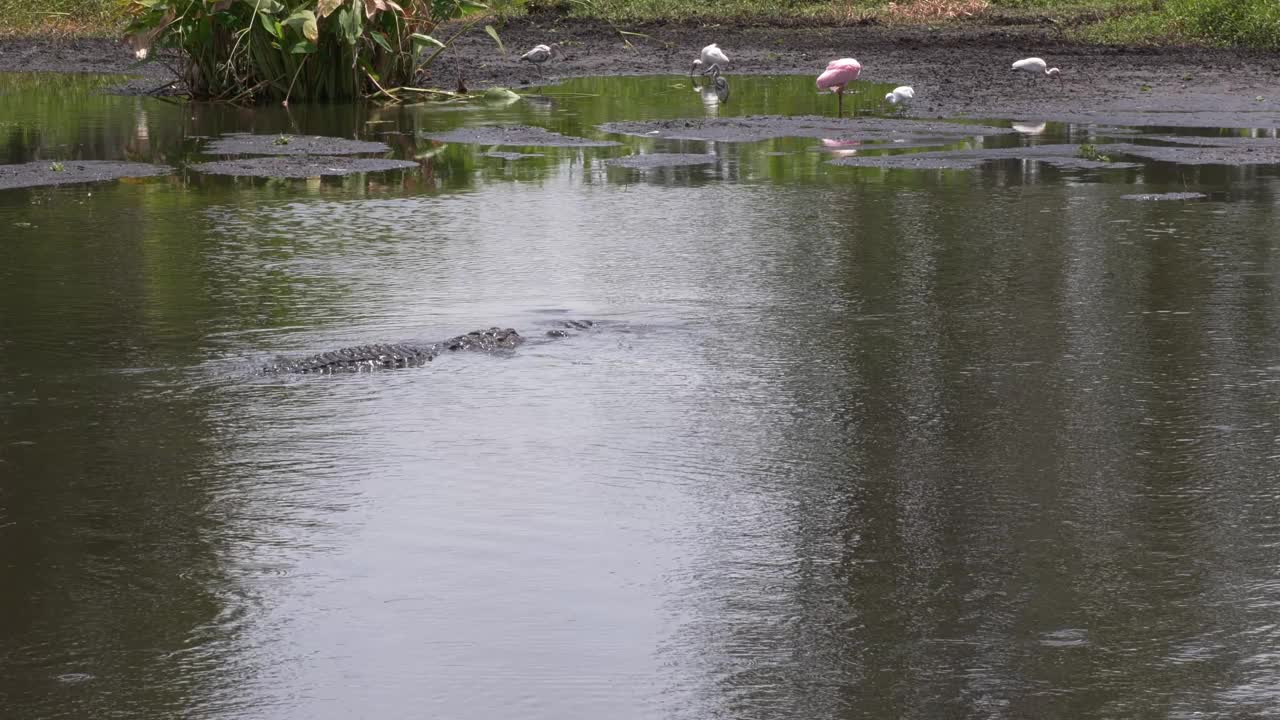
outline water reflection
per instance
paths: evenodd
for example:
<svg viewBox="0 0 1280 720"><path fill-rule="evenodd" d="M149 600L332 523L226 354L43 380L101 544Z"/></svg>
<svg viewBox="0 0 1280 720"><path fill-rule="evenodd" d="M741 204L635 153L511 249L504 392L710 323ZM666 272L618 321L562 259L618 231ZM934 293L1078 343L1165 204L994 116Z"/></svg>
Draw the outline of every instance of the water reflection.
<svg viewBox="0 0 1280 720"><path fill-rule="evenodd" d="M177 163L199 151L200 134L291 132L382 139L420 168L402 173L291 181L173 178L0 193L0 526L0 698L15 717L532 717L1228 717L1266 713L1276 704L1275 615L1280 388L1275 168L1150 164L1125 173L1064 171L1018 160L965 173L830 167L831 152L877 152L856 138L782 139L748 145L620 137L621 148L501 148L432 143L421 134L469 123L531 124L591 138L606 119L703 115L701 96L672 78L589 79L547 90L546 99L454 112L427 107L239 110L98 95L90 79L6 78L22 101L0 108L9 162L65 157L129 157ZM271 358L369 341L430 340L497 322L536 336L547 321L568 316L601 319L601 332L522 347L513 357L447 356L420 370L316 380L256 377L251 368ZM812 112L812 79L735 78L735 100L719 113ZM601 161L639 151L715 154L716 164L639 173ZM963 144L1093 142L1119 130L1045 123L1034 137L965 138ZM1207 192L1207 202L1144 204L1122 199L1135 186Z"/></svg>

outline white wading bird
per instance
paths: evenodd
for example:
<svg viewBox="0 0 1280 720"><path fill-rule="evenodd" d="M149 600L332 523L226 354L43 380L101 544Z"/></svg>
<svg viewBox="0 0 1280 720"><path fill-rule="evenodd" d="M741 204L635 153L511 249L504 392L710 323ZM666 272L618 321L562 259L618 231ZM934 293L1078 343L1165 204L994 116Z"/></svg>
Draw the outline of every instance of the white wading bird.
<svg viewBox="0 0 1280 720"><path fill-rule="evenodd" d="M1060 73L1059 68L1047 68L1047 64L1045 60L1037 57L1032 57L1017 61L1012 64L1013 71L1022 71L1034 75L1043 75L1058 78Z"/></svg>
<svg viewBox="0 0 1280 720"><path fill-rule="evenodd" d="M702 48L700 58L693 62L690 74L691 76L703 67L702 74L709 74L711 66L722 65L726 67L730 61L723 51L714 43Z"/></svg>
<svg viewBox="0 0 1280 720"><path fill-rule="evenodd" d="M883 99L893 105L898 104L914 98L914 91L912 87L908 86L900 86L895 88L892 92L886 94Z"/></svg>
<svg viewBox="0 0 1280 720"><path fill-rule="evenodd" d="M520 62L528 62L532 64L541 72L541 66L545 63L549 61L552 57L560 52L558 46L554 45L539 44L529 51L524 54L520 57Z"/></svg>

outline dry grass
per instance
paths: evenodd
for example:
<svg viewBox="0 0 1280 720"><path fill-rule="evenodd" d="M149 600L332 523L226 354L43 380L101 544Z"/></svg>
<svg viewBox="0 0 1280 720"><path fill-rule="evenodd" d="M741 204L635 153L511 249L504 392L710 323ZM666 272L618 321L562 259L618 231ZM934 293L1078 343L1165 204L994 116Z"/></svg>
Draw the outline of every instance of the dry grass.
<svg viewBox="0 0 1280 720"><path fill-rule="evenodd" d="M906 2L890 2L878 15L880 20L887 24L928 24L977 17L989 10L990 3L985 0L910 0Z"/></svg>

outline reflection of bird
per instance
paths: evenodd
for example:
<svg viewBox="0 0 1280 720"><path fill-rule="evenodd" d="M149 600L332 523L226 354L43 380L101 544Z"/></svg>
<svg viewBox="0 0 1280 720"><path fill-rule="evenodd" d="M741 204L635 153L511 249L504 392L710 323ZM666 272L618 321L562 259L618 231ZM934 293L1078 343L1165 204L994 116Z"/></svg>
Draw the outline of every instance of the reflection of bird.
<svg viewBox="0 0 1280 720"><path fill-rule="evenodd" d="M821 90L832 89L838 96L838 116L842 115L842 96L847 85L857 80L860 74L861 66L857 60L852 58L843 58L830 62L823 73L817 78L816 85Z"/></svg>
<svg viewBox="0 0 1280 720"><path fill-rule="evenodd" d="M520 57L520 62L528 62L534 65L541 72L541 66L552 58L558 51L558 47L554 45L539 44L529 51L524 54Z"/></svg>
<svg viewBox="0 0 1280 720"><path fill-rule="evenodd" d="M1034 75L1045 75L1049 77L1059 77L1060 71L1058 68L1047 68L1047 64L1045 60L1037 57L1032 57L1017 61L1012 64L1013 71L1022 71Z"/></svg>
<svg viewBox="0 0 1280 720"><path fill-rule="evenodd" d="M885 100L891 104L896 105L900 103L914 98L914 91L912 87L908 86L899 86L889 93L885 95Z"/></svg>
<svg viewBox="0 0 1280 720"><path fill-rule="evenodd" d="M716 96L722 104L728 101L730 92L728 81L720 74L720 70L718 64L713 64L710 69L713 80L713 85Z"/></svg>
<svg viewBox="0 0 1280 720"><path fill-rule="evenodd" d="M854 140L846 140L822 139L822 145L825 150L833 155L842 156L849 156L856 155L861 142Z"/></svg>
<svg viewBox="0 0 1280 720"><path fill-rule="evenodd" d="M701 74L708 74L712 66L718 65L722 64L727 67L729 59L716 43L714 43L702 48L700 58L694 61L691 70L690 75L692 75L701 68L705 68Z"/></svg>

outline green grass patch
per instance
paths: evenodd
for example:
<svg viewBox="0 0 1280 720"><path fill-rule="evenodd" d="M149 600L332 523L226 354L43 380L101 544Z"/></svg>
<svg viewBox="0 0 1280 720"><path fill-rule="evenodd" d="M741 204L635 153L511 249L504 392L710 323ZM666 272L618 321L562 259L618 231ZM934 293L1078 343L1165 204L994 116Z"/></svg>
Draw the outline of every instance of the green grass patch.
<svg viewBox="0 0 1280 720"><path fill-rule="evenodd" d="M1280 0L1168 0L1158 8L1134 14L1111 17L1082 30L1079 35L1087 41L1121 45L1155 45L1190 44L1223 47L1245 47L1259 49L1280 49Z"/></svg>
<svg viewBox="0 0 1280 720"><path fill-rule="evenodd" d="M45 0L37 3L30 0L0 0L0 36L31 35L70 35L86 37L119 36L128 20L128 0Z"/></svg>
<svg viewBox="0 0 1280 720"><path fill-rule="evenodd" d="M1051 18L1071 36L1084 41L1118 45L1159 46L1177 44L1280 49L1280 0L986 0L984 10L972 12L973 4L954 0L871 0L717 0L711 3L688 0L494 0L490 5L499 17L517 17L527 12L551 11L574 17L605 20L616 24L685 21L732 24L821 25L848 25L869 22L884 24L923 22L936 26L955 22L1000 25ZM119 36L128 20L128 0L0 0L0 35L40 35ZM950 3L963 11L952 17L913 13L911 6L926 5L931 13L946 9Z"/></svg>

